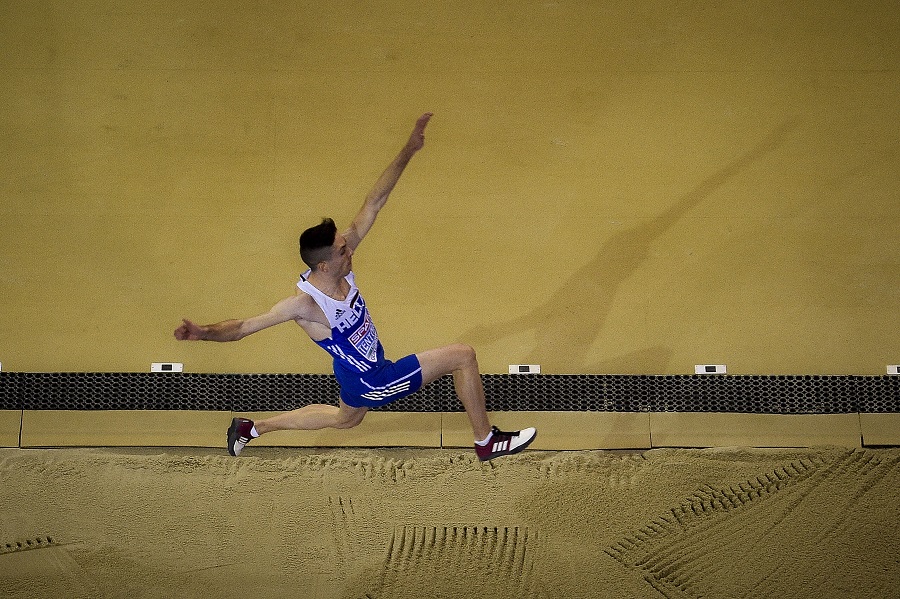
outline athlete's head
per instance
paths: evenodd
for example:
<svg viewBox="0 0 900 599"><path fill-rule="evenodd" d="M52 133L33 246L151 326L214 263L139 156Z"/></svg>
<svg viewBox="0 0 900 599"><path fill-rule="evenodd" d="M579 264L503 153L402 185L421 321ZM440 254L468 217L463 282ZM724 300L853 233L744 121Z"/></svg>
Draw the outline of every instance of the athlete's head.
<svg viewBox="0 0 900 599"><path fill-rule="evenodd" d="M327 261L331 258L337 231L336 225L332 219L326 217L321 223L304 231L299 238L299 245L301 258L305 264L313 270L317 270L319 264Z"/></svg>

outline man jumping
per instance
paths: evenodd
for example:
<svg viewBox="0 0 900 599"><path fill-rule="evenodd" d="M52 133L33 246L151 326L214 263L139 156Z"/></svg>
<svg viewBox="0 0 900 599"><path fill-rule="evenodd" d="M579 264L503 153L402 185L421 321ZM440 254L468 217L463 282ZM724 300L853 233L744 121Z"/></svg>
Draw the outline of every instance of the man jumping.
<svg viewBox="0 0 900 599"><path fill-rule="evenodd" d="M352 265L353 254L372 226L410 160L424 146L424 130L433 114L427 112L418 119L407 143L379 178L347 230L340 234L331 218L303 232L299 241L301 258L309 268L300 278L294 295L280 301L268 312L253 317L200 326L185 318L174 334L177 340L236 341L267 328L293 320L321 347L333 357L334 372L340 387L339 406L313 404L256 422L243 418L234 418L227 434L228 452L236 457L253 438L274 430L312 430L326 428L350 428L360 424L369 408L382 406L413 393L444 375L453 374L456 393L467 413L475 438L475 451L482 461L522 451L535 439L535 428L505 433L491 426L486 410L484 392L475 352L471 346L455 344L408 356L396 362L387 360L370 315L356 285Z"/></svg>

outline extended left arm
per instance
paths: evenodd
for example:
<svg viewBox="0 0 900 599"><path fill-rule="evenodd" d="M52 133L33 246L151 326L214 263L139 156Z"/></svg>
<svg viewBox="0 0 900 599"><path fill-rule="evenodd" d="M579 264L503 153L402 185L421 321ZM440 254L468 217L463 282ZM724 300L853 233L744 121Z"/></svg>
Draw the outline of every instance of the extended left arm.
<svg viewBox="0 0 900 599"><path fill-rule="evenodd" d="M350 248L354 250L371 228L380 210L384 207L391 192L411 159L424 146L424 131L433 113L425 113L418 119L407 143L378 179L372 189L367 195L363 206L344 235Z"/></svg>

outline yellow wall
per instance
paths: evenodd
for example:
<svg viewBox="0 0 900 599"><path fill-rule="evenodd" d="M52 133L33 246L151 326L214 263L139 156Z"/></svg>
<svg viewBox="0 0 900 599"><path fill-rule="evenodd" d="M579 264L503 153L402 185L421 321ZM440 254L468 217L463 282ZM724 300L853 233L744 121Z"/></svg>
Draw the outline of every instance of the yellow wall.
<svg viewBox="0 0 900 599"><path fill-rule="evenodd" d="M900 362L900 243L900 5L893 0L780 2L423 1L341 2L143 2L18 0L0 8L0 162L0 360L7 371L145 371L153 361L179 361L191 372L329 372L329 360L290 324L234 344L179 344L171 336L182 315L204 322L259 313L290 293L302 267L295 252L298 232L329 214L345 226L422 111L434 111L424 150L416 157L354 261L359 280L391 358L457 340L476 345L485 372L505 372L510 363L538 363L549 373L685 373L699 363L725 363L731 373L883 374L885 364Z"/></svg>

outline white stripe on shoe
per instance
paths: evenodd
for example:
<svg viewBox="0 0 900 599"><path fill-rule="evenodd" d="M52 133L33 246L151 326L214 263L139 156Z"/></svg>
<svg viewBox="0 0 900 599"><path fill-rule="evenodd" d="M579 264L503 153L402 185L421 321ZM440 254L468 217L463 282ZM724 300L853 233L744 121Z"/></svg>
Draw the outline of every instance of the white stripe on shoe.
<svg viewBox="0 0 900 599"><path fill-rule="evenodd" d="M495 442L492 447L492 452L494 453L504 451L508 448L509 444L509 440L505 440L500 442Z"/></svg>

